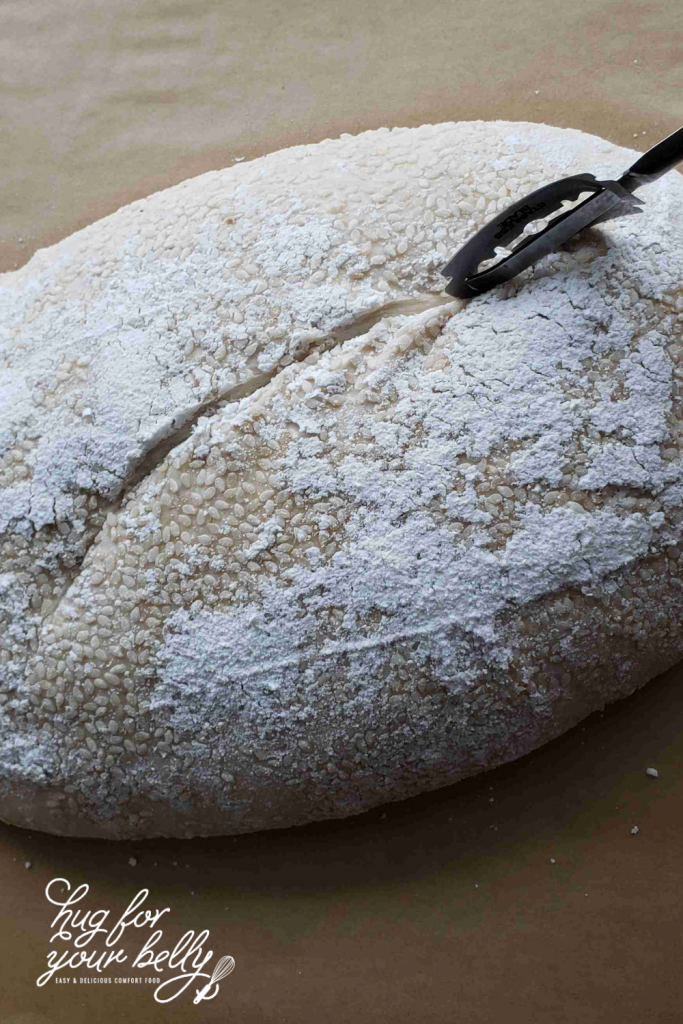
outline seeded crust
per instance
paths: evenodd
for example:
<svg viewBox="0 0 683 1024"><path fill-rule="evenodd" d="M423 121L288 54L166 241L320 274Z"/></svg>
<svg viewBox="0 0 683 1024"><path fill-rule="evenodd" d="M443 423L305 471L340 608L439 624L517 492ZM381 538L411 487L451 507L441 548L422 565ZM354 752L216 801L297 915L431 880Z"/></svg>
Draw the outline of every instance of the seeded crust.
<svg viewBox="0 0 683 1024"><path fill-rule="evenodd" d="M447 784L522 755L683 658L680 632L682 487L683 182L675 171L642 191L645 213L590 229L508 285L468 302L449 300L439 269L458 246L497 211L545 181L591 169L598 177L617 177L637 155L575 130L499 120L373 131L282 151L192 180L138 202L37 254L22 270L0 277L0 818L57 834L125 838L238 833L343 816Z"/></svg>

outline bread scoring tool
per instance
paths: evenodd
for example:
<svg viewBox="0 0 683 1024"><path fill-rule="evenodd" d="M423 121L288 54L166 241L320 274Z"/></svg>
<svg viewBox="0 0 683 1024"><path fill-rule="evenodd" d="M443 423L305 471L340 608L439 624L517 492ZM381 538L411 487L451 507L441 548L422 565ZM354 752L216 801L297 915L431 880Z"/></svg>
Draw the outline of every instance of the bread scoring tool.
<svg viewBox="0 0 683 1024"><path fill-rule="evenodd" d="M452 279L445 289L446 293L458 298L471 298L509 280L544 256L553 251L584 228L622 216L641 213L642 200L632 194L634 190L657 179L683 160L683 126L645 152L618 180L597 180L591 172L573 175L543 186L507 207L492 219L462 246L440 271L443 276ZM573 203L587 192L592 193L576 205L552 218L546 226L534 233L528 233L514 249L509 250L509 243L522 234L529 223L545 219L568 203ZM499 256L499 261L479 272L481 262L489 262Z"/></svg>

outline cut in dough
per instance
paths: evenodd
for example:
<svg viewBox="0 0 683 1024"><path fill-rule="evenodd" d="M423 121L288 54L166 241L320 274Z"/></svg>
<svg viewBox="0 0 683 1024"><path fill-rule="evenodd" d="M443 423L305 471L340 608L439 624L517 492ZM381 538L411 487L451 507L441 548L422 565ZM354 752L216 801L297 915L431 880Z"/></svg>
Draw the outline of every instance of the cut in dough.
<svg viewBox="0 0 683 1024"><path fill-rule="evenodd" d="M371 131L292 148L188 181L133 204L35 255L23 269L0 277L0 818L57 834L125 838L235 833L340 817L443 785L521 756L682 658L683 491L681 378L683 374L683 180L674 171L641 191L645 212L586 231L513 281L467 303L449 299L438 268L492 215L540 184L583 171L616 178L638 155L583 132L540 124L477 121Z"/></svg>

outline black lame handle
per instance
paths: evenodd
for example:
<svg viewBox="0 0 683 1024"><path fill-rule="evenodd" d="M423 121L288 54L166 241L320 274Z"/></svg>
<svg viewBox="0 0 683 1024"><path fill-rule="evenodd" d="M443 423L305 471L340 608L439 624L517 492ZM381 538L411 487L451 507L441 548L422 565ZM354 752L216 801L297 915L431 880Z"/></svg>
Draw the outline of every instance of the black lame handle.
<svg viewBox="0 0 683 1024"><path fill-rule="evenodd" d="M683 160L683 127L681 127L642 155L625 173L619 180L620 184L630 191L642 185L658 179Z"/></svg>

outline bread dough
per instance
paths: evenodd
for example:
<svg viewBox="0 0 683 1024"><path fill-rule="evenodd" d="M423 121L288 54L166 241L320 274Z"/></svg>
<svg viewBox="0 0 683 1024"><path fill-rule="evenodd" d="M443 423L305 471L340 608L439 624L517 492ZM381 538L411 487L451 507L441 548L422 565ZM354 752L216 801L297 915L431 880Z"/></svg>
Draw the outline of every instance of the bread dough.
<svg viewBox="0 0 683 1024"><path fill-rule="evenodd" d="M590 229L504 286L466 303L446 296L439 269L468 237L504 206L547 181L590 169L599 178L619 176L638 154L581 132L541 124L475 121L372 131L291 149L204 175L132 204L35 256L22 270L0 276L0 816L6 821L59 834L121 838L235 833L342 816L431 789L519 757L682 658L681 603L683 270L683 181L674 171L641 191L645 213Z"/></svg>

